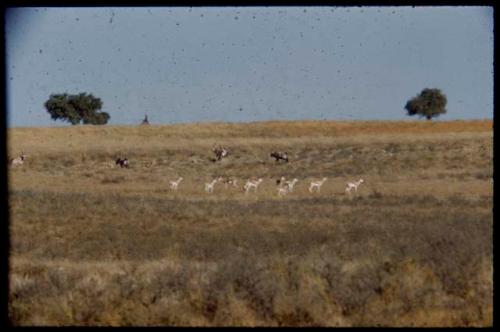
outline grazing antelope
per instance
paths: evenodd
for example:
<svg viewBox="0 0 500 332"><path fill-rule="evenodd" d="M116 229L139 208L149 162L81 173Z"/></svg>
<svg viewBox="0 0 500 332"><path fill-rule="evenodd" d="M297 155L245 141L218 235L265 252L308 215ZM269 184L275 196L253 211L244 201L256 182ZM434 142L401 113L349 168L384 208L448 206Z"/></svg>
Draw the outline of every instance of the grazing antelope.
<svg viewBox="0 0 500 332"><path fill-rule="evenodd" d="M127 158L121 159L122 158L117 158L115 164L119 165L121 168L126 167L124 168L128 168L129 164L129 162Z"/></svg>
<svg viewBox="0 0 500 332"><path fill-rule="evenodd" d="M259 179L255 181L249 180L246 183L244 187L246 195L248 193L252 187L254 188L255 192L256 192L259 185L263 180L264 179L260 178Z"/></svg>
<svg viewBox="0 0 500 332"><path fill-rule="evenodd" d="M278 189L278 196L282 197L286 195L289 191L289 190L288 186L279 186Z"/></svg>
<svg viewBox="0 0 500 332"><path fill-rule="evenodd" d="M283 175L281 178L276 180L276 184L279 186L277 188L278 192L278 196L282 197L286 195L288 193L289 189L287 184L285 184L285 178Z"/></svg>
<svg viewBox="0 0 500 332"><path fill-rule="evenodd" d="M321 181L312 181L309 188L309 190L312 194L314 188L317 188L317 192L320 192L320 189L323 184L327 179L325 176Z"/></svg>
<svg viewBox="0 0 500 332"><path fill-rule="evenodd" d="M276 180L276 184L279 185L284 183L285 181L285 177L282 176L280 179Z"/></svg>
<svg viewBox="0 0 500 332"><path fill-rule="evenodd" d="M287 152L283 152L275 151L271 153L270 156L276 159L276 162L279 162L279 160L285 160L283 161L288 162L288 156Z"/></svg>
<svg viewBox="0 0 500 332"><path fill-rule="evenodd" d="M213 179L212 182L208 183L205 183L205 191L208 193L212 193L214 188L214 186L217 182L221 180L220 176L219 178Z"/></svg>
<svg viewBox="0 0 500 332"><path fill-rule="evenodd" d="M14 158L10 160L10 164L13 166L19 166L23 165L25 160L27 156L27 155L23 153L18 157Z"/></svg>
<svg viewBox="0 0 500 332"><path fill-rule="evenodd" d="M348 192L350 195L353 188L357 194L357 189L362 182L363 184L364 180L362 179L359 180L354 182L347 182L347 186L345 190L347 194Z"/></svg>
<svg viewBox="0 0 500 332"><path fill-rule="evenodd" d="M295 178L291 181L287 181L284 183L288 186L288 190L291 192L293 192L293 188L296 183L297 181L298 183L298 179L296 178Z"/></svg>
<svg viewBox="0 0 500 332"><path fill-rule="evenodd" d="M221 146L217 147L214 146L212 149L215 155L215 159L213 160L214 162L219 161L223 158L227 156L228 154L228 150L225 148Z"/></svg>
<svg viewBox="0 0 500 332"><path fill-rule="evenodd" d="M178 188L179 183L183 180L183 177L179 177L176 181L170 181L170 185L171 189L175 190L179 189Z"/></svg>

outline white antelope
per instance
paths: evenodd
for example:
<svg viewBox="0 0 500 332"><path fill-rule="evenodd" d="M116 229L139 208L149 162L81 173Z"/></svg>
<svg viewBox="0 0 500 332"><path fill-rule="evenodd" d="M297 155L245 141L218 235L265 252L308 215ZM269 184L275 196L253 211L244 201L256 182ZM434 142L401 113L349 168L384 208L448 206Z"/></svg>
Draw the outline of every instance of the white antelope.
<svg viewBox="0 0 500 332"><path fill-rule="evenodd" d="M170 181L170 185L171 189L175 190L179 189L178 188L179 183L183 180L183 177L179 177L176 181Z"/></svg>
<svg viewBox="0 0 500 332"><path fill-rule="evenodd" d="M264 179L260 178L256 181L248 180L244 187L246 195L249 192L252 187L254 188L255 192L256 192L259 185L263 180Z"/></svg>
<svg viewBox="0 0 500 332"><path fill-rule="evenodd" d="M309 190L312 194L314 188L317 188L317 192L320 192L320 189L323 184L327 179L325 176L321 181L312 181L309 188Z"/></svg>
<svg viewBox="0 0 500 332"><path fill-rule="evenodd" d="M360 184L364 182L364 180L362 179L359 180L354 182L347 182L347 186L345 190L347 194L348 192L350 195L353 188L357 194L357 190Z"/></svg>
<svg viewBox="0 0 500 332"><path fill-rule="evenodd" d="M288 186L282 186L278 187L278 196L282 197L286 195L289 191L289 190Z"/></svg>
<svg viewBox="0 0 500 332"><path fill-rule="evenodd" d="M23 165L25 160L27 156L23 153L18 157L10 160L10 164L13 166L19 166Z"/></svg>
<svg viewBox="0 0 500 332"><path fill-rule="evenodd" d="M209 183L205 183L205 191L208 193L212 193L214 188L214 186L219 180L220 182L220 178L215 178L217 179L211 180L213 181Z"/></svg>
<svg viewBox="0 0 500 332"><path fill-rule="evenodd" d="M278 185L282 185L285 181L285 177L283 175L280 179L276 180L276 184Z"/></svg>
<svg viewBox="0 0 500 332"><path fill-rule="evenodd" d="M285 182L288 187L288 190L291 192L293 192L293 188L296 183L297 181L298 183L298 179L296 178L295 178L291 181L287 181Z"/></svg>

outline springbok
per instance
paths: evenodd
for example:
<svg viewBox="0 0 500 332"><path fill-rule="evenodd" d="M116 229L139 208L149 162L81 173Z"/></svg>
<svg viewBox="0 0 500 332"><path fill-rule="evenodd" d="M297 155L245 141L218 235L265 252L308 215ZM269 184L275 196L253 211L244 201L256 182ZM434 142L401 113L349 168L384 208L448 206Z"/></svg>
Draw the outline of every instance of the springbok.
<svg viewBox="0 0 500 332"><path fill-rule="evenodd" d="M227 156L229 154L227 149L221 146L217 147L214 146L212 149L213 153L214 151L215 157L214 162L219 161L223 158Z"/></svg>
<svg viewBox="0 0 500 332"><path fill-rule="evenodd" d="M205 183L205 191L208 193L212 193L214 188L214 186L217 182L221 180L220 176L219 178L214 179L209 183Z"/></svg>
<svg viewBox="0 0 500 332"><path fill-rule="evenodd" d="M317 188L317 192L320 192L320 189L323 184L327 179L325 176L321 181L312 181L309 188L309 190L312 194L314 188Z"/></svg>
<svg viewBox="0 0 500 332"><path fill-rule="evenodd" d="M129 162L127 158L121 159L122 158L117 158L115 164L119 165L121 168L126 167L124 168L128 168L129 164Z"/></svg>
<svg viewBox="0 0 500 332"><path fill-rule="evenodd" d="M280 186L276 189L278 189L278 196L282 197L286 195L289 191L289 190L288 186L282 185L284 186Z"/></svg>
<svg viewBox="0 0 500 332"><path fill-rule="evenodd" d="M178 188L179 183L183 180L183 177L179 177L176 181L170 181L170 185L171 189L175 190L179 189Z"/></svg>
<svg viewBox="0 0 500 332"><path fill-rule="evenodd" d="M270 156L276 159L276 162L279 162L279 160L285 160L283 161L288 162L288 156L287 152L285 152L275 151L271 153Z"/></svg>
<svg viewBox="0 0 500 332"><path fill-rule="evenodd" d="M263 180L264 179L260 178L259 179L255 181L251 180L248 180L245 185L244 187L246 195L248 193L253 186L255 192L256 192L259 185Z"/></svg>
<svg viewBox="0 0 500 332"><path fill-rule="evenodd" d="M299 179L295 178L291 181L287 181L284 183L288 186L288 190L291 192L293 192L293 188L296 183L298 180Z"/></svg>
<svg viewBox="0 0 500 332"><path fill-rule="evenodd" d="M345 190L347 194L348 192L350 195L353 188L357 194L357 190L360 184L364 182L364 180L362 179L359 180L354 182L347 182L347 186Z"/></svg>
<svg viewBox="0 0 500 332"><path fill-rule="evenodd" d="M10 160L10 164L13 166L19 166L23 165L25 160L27 156L26 154L22 153L21 154L19 157L14 158Z"/></svg>

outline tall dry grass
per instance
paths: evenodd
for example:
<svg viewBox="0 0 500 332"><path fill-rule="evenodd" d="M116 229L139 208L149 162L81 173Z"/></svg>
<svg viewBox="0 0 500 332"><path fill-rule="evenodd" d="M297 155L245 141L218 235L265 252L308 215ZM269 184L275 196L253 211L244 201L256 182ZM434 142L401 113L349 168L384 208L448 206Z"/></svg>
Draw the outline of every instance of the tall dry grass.
<svg viewBox="0 0 500 332"><path fill-rule="evenodd" d="M459 122L377 122L339 123L327 122L181 125L175 126L41 128L9 130L9 152L26 151L30 156L23 167L9 169L10 258L9 319L13 325L201 326L492 326L492 243L492 140L491 121ZM241 180L238 189L217 184L213 195L203 192L203 183L219 175L231 175ZM300 178L293 193L279 199L274 181L281 176ZM219 163L212 163L210 148L215 142L228 145L231 155ZM254 175L265 178L257 193L244 194L241 181ZM367 180L353 198L344 193L345 182L361 177ZM277 163L268 156L271 149L285 149L291 154L290 163ZM107 168L117 155L129 157L130 169ZM309 180L328 177L319 194L308 193ZM184 176L177 192L169 190L167 181Z"/></svg>

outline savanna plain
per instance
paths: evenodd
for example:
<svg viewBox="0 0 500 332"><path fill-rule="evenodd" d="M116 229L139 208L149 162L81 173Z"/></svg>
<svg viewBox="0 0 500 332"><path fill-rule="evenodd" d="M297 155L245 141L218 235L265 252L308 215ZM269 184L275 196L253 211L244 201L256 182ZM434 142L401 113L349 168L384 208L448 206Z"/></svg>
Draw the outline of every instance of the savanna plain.
<svg viewBox="0 0 500 332"><path fill-rule="evenodd" d="M361 122L308 121L235 124L221 123L133 126L81 126L46 128L9 128L7 134L8 156L14 158L23 152L28 156L22 166L8 166L9 196L9 321L16 326L31 325L179 326L493 326L493 124L491 120L465 121L423 121ZM238 178L237 187L216 183L212 194L205 192L204 185L220 175ZM277 178L298 179L293 191L283 197L277 196ZM256 192L244 193L243 183L251 177L264 179ZM213 144L227 146L230 155L213 163ZM346 194L346 182L364 179L356 194ZM289 162L276 162L269 154L273 151L288 151ZM309 182L327 177L320 192L309 193ZM128 157L131 166L123 169L114 164L116 157ZM184 177L176 192L170 189L169 181Z"/></svg>

